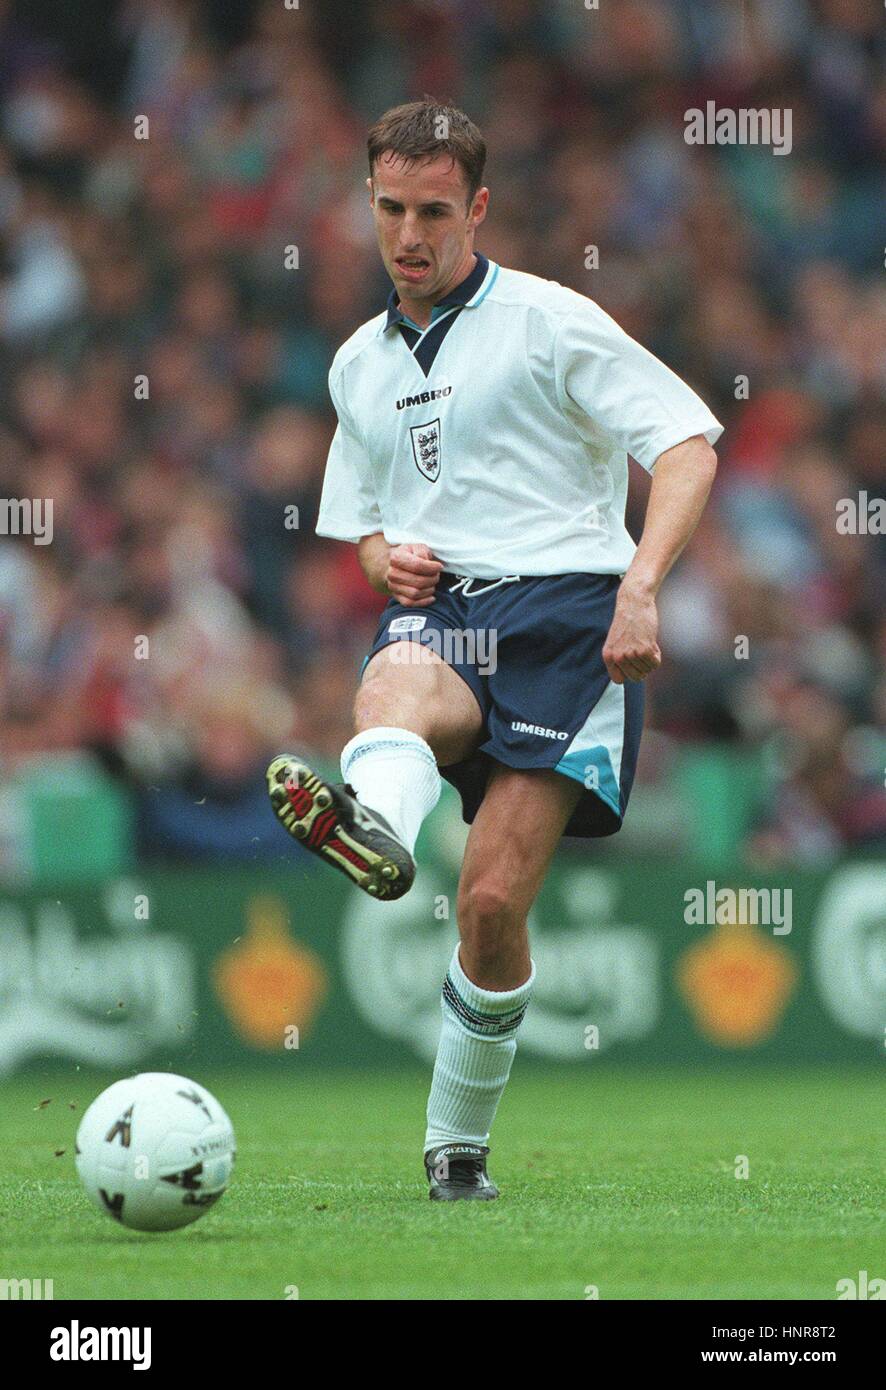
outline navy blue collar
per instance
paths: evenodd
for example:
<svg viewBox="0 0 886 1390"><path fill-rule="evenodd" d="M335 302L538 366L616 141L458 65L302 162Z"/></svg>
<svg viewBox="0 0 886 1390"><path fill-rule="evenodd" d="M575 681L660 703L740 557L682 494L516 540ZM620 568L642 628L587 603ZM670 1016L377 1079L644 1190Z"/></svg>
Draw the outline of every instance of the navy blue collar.
<svg viewBox="0 0 886 1390"><path fill-rule="evenodd" d="M476 252L476 263L470 274L444 298L432 306L431 325L445 311L456 306L467 307L477 295L487 276L490 266L488 259L480 253ZM398 323L403 323L424 332L400 311L396 289L392 289L387 302L387 314L385 330Z"/></svg>

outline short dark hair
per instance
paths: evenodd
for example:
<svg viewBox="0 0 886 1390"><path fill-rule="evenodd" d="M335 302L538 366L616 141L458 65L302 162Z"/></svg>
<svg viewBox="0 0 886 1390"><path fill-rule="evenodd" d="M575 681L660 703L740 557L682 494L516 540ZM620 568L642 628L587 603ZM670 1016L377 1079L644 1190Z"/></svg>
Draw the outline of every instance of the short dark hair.
<svg viewBox="0 0 886 1390"><path fill-rule="evenodd" d="M400 105L386 111L368 132L368 148L370 176L374 176L376 160L387 150L406 160L430 160L442 154L448 154L462 169L468 185L468 200L470 204L481 185L486 159L486 145L479 129L463 112L450 103L441 102L427 96L421 100Z"/></svg>

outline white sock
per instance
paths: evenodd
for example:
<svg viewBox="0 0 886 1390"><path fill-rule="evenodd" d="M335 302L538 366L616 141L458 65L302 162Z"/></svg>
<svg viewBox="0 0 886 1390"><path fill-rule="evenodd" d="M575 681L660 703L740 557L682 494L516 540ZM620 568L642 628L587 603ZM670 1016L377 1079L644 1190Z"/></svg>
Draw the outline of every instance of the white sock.
<svg viewBox="0 0 886 1390"><path fill-rule="evenodd" d="M363 731L350 740L341 753L342 778L353 787L360 803L384 817L398 838L412 853L423 821L440 799L441 779L433 752L425 740L407 729L380 726Z"/></svg>
<svg viewBox="0 0 886 1390"><path fill-rule="evenodd" d="M457 946L444 984L442 1002L443 1022L427 1110L427 1127L424 1150L457 1141L486 1146L496 1110L510 1072L516 1048L516 1032L524 1016L536 975L533 963L529 979L516 989L502 992L486 990L474 985L463 972Z"/></svg>

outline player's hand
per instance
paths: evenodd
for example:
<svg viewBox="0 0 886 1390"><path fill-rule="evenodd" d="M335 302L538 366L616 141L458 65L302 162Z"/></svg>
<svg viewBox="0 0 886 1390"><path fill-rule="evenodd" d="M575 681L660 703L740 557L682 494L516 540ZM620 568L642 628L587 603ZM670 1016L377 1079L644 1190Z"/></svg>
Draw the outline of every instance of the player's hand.
<svg viewBox="0 0 886 1390"><path fill-rule="evenodd" d="M642 680L661 665L661 652L657 642L658 618L654 596L631 588L623 583L617 600L613 620L603 650L603 659L611 679L615 684L623 684L625 679Z"/></svg>
<svg viewBox="0 0 886 1390"><path fill-rule="evenodd" d="M434 601L435 589L443 567L442 562L434 558L427 545L409 543L393 547L389 554L385 581L389 592L398 602L411 607L422 607L431 605Z"/></svg>

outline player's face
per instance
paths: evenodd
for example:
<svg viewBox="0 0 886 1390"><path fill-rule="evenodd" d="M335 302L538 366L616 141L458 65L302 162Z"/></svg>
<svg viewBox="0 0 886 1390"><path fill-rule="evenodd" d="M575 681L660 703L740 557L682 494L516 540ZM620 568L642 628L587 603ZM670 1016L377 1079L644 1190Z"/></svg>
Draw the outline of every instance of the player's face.
<svg viewBox="0 0 886 1390"><path fill-rule="evenodd" d="M400 299L436 301L462 280L470 272L475 230L486 214L489 190L481 188L469 206L465 176L459 164L446 155L432 161L411 161L384 154L376 162L374 177L368 182L381 255Z"/></svg>

